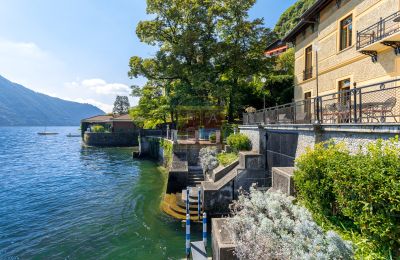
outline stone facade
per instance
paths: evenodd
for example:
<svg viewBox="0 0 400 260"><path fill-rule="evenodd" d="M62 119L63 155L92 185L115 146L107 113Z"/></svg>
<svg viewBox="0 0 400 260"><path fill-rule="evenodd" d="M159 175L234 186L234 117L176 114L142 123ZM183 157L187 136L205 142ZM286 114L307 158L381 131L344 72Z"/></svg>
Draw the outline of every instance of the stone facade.
<svg viewBox="0 0 400 260"><path fill-rule="evenodd" d="M338 82L345 79L350 79L351 83L356 82L358 86L366 85L393 78L400 75L400 57L396 57L392 48L384 45L378 52L378 61L373 63L370 57L361 53L356 50L357 32L362 30L378 22L381 17L384 18L400 10L400 0L342 0L339 9L336 1L333 0L315 16L319 18L319 22L315 24L310 23L306 29L298 33L294 40L295 46L295 101L304 100L304 93L311 91L311 97L316 97L316 70L315 61L316 54L314 49L312 53L312 78L305 80L303 78L303 71L305 68L305 49L310 46L314 46L318 45L318 69L319 95L329 94L338 91ZM340 48L340 22L352 14L352 45L342 50Z"/></svg>

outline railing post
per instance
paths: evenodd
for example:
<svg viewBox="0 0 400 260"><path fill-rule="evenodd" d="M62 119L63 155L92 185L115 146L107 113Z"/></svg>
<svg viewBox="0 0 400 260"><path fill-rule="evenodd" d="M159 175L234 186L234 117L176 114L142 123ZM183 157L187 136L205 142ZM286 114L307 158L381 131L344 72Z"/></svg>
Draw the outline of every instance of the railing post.
<svg viewBox="0 0 400 260"><path fill-rule="evenodd" d="M320 102L319 97L316 97L314 102L316 103L315 111L317 122L320 123Z"/></svg>
<svg viewBox="0 0 400 260"><path fill-rule="evenodd" d="M190 209L189 198L190 194L189 187L187 187L186 192L186 214L190 214Z"/></svg>
<svg viewBox="0 0 400 260"><path fill-rule="evenodd" d="M358 90L359 94L359 107L360 105L359 114L359 120L361 124L362 122L362 90L361 88Z"/></svg>
<svg viewBox="0 0 400 260"><path fill-rule="evenodd" d="M203 214L203 233L202 238L203 236L203 242L206 249L207 247L207 215L205 211Z"/></svg>
<svg viewBox="0 0 400 260"><path fill-rule="evenodd" d="M354 109L353 107L354 115L354 123L357 123L358 122L357 115L357 94L356 83L353 83L353 91L352 89L354 99L353 102L353 103ZM361 110L361 103L359 109Z"/></svg>
<svg viewBox="0 0 400 260"><path fill-rule="evenodd" d="M186 216L186 253L187 259L189 259L190 253L190 216L188 213Z"/></svg>
<svg viewBox="0 0 400 260"><path fill-rule="evenodd" d="M199 187L198 192L198 221L200 221L201 214L200 210L201 212L201 190Z"/></svg>
<svg viewBox="0 0 400 260"><path fill-rule="evenodd" d="M293 108L292 110L293 114L293 124L296 124L296 102L295 104L294 99L292 104Z"/></svg>
<svg viewBox="0 0 400 260"><path fill-rule="evenodd" d="M265 126L267 124L266 120L267 122L266 117L266 112L265 114L266 109L264 107L263 112L263 121Z"/></svg>

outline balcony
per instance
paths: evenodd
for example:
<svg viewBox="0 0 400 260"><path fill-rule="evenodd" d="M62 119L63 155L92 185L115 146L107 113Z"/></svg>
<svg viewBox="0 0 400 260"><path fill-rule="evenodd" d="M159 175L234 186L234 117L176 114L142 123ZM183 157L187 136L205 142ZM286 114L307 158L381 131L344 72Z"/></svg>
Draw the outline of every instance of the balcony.
<svg viewBox="0 0 400 260"><path fill-rule="evenodd" d="M357 32L357 44L356 46L357 50L364 54L369 55L373 58L376 57L377 53L388 46L393 47L395 50L396 55L400 53L400 11L397 12L385 18L381 18L380 21L363 30L364 31Z"/></svg>
<svg viewBox="0 0 400 260"><path fill-rule="evenodd" d="M306 68L303 72L303 81L307 80L312 78L313 70L313 69L311 66L310 68Z"/></svg>
<svg viewBox="0 0 400 260"><path fill-rule="evenodd" d="M400 78L394 80L386 81L329 94L313 98L278 106L243 114L243 125L251 125L298 124L312 124L316 123L325 124L398 124L400 121Z"/></svg>

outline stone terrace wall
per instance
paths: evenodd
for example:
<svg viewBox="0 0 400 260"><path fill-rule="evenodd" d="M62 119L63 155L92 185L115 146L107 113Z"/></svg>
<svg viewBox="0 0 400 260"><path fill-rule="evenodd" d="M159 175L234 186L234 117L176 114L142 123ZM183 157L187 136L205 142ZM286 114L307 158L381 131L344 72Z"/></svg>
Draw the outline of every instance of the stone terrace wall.
<svg viewBox="0 0 400 260"><path fill-rule="evenodd" d="M106 147L125 147L138 146L139 142L138 141L138 134L137 132L129 133L92 133L86 132L83 137L83 141L85 145L91 146Z"/></svg>

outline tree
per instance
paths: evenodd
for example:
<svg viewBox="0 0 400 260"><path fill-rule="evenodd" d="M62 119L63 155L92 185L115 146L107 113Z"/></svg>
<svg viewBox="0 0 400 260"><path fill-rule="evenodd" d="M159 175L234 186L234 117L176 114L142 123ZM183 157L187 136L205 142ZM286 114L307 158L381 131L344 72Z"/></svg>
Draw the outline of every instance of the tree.
<svg viewBox="0 0 400 260"><path fill-rule="evenodd" d="M218 0L214 1L202 0L147 0L147 13L152 15L153 20L141 21L136 28L136 33L141 41L150 45L159 46L154 57L146 58L135 56L130 59L130 66L129 77L136 77L142 76L148 79L146 86L162 88L165 102L163 112L168 111L167 120L178 121L177 107L183 105L225 105L230 122L243 110L242 96L256 93L254 91L248 92L246 88L252 84L252 77L269 72L270 62L263 59L263 50L269 40L270 31L264 27L261 19L249 20L248 11L254 4L256 0ZM138 92L135 86L134 91L135 96ZM142 95L143 102L147 99Z"/></svg>
<svg viewBox="0 0 400 260"><path fill-rule="evenodd" d="M118 96L118 94L114 103L113 112L113 114L120 114L118 115L127 114L129 111L130 105L129 100L127 96Z"/></svg>

